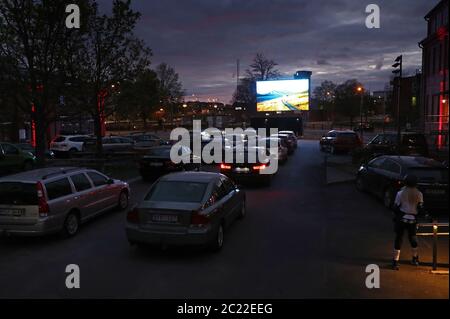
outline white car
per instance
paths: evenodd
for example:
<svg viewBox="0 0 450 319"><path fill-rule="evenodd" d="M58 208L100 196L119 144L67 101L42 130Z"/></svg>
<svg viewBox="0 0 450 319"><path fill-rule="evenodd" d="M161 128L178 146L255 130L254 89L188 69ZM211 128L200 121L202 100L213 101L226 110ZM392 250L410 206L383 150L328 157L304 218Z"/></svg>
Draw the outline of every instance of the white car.
<svg viewBox="0 0 450 319"><path fill-rule="evenodd" d="M86 140L90 138L89 136L85 135L58 135L50 144L50 150L56 153L70 153L81 152L83 149L83 145Z"/></svg>

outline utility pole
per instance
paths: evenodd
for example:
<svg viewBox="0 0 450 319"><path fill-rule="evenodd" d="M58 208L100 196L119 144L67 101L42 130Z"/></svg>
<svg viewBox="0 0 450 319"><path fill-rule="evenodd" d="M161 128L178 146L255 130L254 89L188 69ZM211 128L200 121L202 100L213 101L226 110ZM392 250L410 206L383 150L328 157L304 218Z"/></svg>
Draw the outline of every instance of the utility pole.
<svg viewBox="0 0 450 319"><path fill-rule="evenodd" d="M396 69L392 72L395 74L399 74L398 78L398 82L397 111L397 142L398 150L400 149L401 141L401 123L400 118L401 110L400 112L401 102L401 95L402 73L402 68L403 56L401 55L396 58L395 63L391 66Z"/></svg>

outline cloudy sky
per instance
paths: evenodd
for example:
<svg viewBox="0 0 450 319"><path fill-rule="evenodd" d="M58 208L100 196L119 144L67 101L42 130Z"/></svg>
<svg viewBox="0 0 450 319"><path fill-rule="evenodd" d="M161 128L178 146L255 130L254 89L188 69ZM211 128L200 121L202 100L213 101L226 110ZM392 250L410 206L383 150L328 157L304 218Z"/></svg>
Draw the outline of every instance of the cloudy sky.
<svg viewBox="0 0 450 319"><path fill-rule="evenodd" d="M426 36L426 25L424 16L439 0L237 0L133 0L133 8L143 13L136 32L153 50L154 56L152 62L154 66L161 62L166 62L173 66L180 75L184 88L189 96L193 94L203 99L216 98L226 103L230 102L236 83L236 60L240 59L242 72L247 68L256 52L260 52L273 59L279 64L279 69L285 77L289 78L298 70L309 70L313 71L312 86L317 86L324 80L331 80L338 83L353 78L360 79L371 91L381 89L390 80L392 59L403 53L406 73L414 73L421 64L421 51L417 43ZM365 25L365 7L372 2L378 4L381 10L381 29L367 29ZM111 1L101 0L102 8L107 11L110 7Z"/></svg>

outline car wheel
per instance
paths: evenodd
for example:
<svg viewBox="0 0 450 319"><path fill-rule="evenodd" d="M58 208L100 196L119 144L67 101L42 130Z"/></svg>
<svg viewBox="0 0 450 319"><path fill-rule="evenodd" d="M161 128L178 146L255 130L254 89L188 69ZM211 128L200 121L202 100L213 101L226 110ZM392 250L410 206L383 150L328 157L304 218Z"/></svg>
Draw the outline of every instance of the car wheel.
<svg viewBox="0 0 450 319"><path fill-rule="evenodd" d="M383 198L383 202L385 207L391 209L393 205L394 199L394 192L392 188L390 187L384 191Z"/></svg>
<svg viewBox="0 0 450 319"><path fill-rule="evenodd" d="M64 237L72 237L78 232L79 226L79 219L77 214L73 212L72 212L67 215L67 216L64 222L63 229L63 233Z"/></svg>
<svg viewBox="0 0 450 319"><path fill-rule="evenodd" d="M68 153L68 154L70 158L74 157L74 155L79 151L75 148L71 148Z"/></svg>
<svg viewBox="0 0 450 319"><path fill-rule="evenodd" d="M223 224L220 224L218 227L217 231L213 240L211 244L211 249L216 252L221 250L223 246L224 242L224 229Z"/></svg>
<svg viewBox="0 0 450 319"><path fill-rule="evenodd" d="M361 192L365 192L366 190L363 177L360 175L358 175L356 181L356 186L357 190Z"/></svg>
<svg viewBox="0 0 450 319"><path fill-rule="evenodd" d="M241 206L240 212L239 215L239 219L244 219L246 216L246 205L245 201L244 201Z"/></svg>
<svg viewBox="0 0 450 319"><path fill-rule="evenodd" d="M127 192L122 190L119 196L118 205L118 209L120 210L124 210L128 207L129 203L129 197Z"/></svg>

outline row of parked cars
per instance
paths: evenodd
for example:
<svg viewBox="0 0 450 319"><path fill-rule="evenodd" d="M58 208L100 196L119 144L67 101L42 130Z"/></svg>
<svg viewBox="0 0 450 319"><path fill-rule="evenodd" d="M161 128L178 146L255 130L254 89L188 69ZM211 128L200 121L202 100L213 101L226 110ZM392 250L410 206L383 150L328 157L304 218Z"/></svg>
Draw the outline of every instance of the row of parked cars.
<svg viewBox="0 0 450 319"><path fill-rule="evenodd" d="M348 130L344 131L332 130L319 141L321 150L333 153L344 152L353 154L353 162L361 164L356 177L356 186L358 190L373 194L382 200L386 208L392 208L397 193L403 186L404 177L410 174L417 176L419 180L419 188L424 195L424 201L429 215L441 217L445 214L448 219L448 186L449 180L448 165L429 158L429 149L424 134L412 132L401 132L399 146L397 133L384 133L376 135L367 145L363 144L356 132Z"/></svg>

